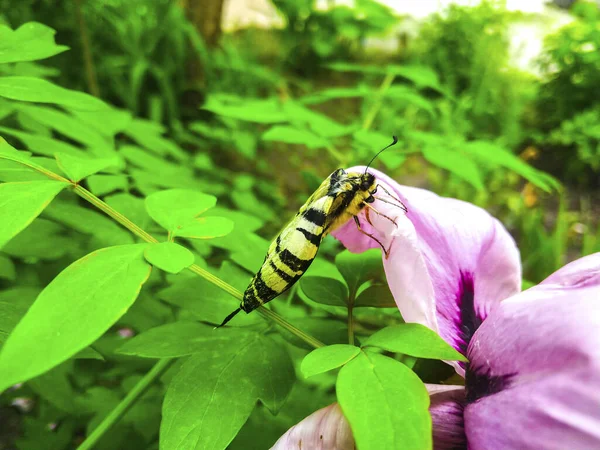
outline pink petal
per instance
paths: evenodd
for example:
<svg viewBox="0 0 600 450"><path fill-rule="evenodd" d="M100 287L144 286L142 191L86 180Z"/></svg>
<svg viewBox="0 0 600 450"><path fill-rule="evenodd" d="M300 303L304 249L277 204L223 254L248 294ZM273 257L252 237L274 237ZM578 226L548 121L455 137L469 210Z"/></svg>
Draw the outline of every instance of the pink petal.
<svg viewBox="0 0 600 450"><path fill-rule="evenodd" d="M541 284L553 284L568 287L583 287L589 285L598 285L600 277L600 253L597 253L581 258L565 266L544 280Z"/></svg>
<svg viewBox="0 0 600 450"><path fill-rule="evenodd" d="M575 262L561 269L539 285L505 300L493 310L475 334L469 346L468 356L471 361L466 380L468 404L465 408L465 427L469 445L471 449L595 449L600 448L600 252Z"/></svg>
<svg viewBox="0 0 600 450"><path fill-rule="evenodd" d="M383 214L397 218L398 228L377 214L370 214L375 230L367 223L364 212L358 216L366 232L373 232L390 250L390 256L384 263L387 279L397 304L405 320L424 324L435 330L456 349L464 353L473 334L495 304L520 290L521 269L518 249L506 229L494 218L481 208L459 200L440 197L430 191L400 185L379 171L369 169L377 178L378 182L404 203L408 210L404 217L396 207L378 200L372 205ZM358 231L351 220L333 234L350 250L356 252L379 246L376 242ZM389 196L380 188L375 196L390 200ZM364 171L364 167L354 167L347 171Z"/></svg>
<svg viewBox="0 0 600 450"><path fill-rule="evenodd" d="M354 450L355 446L353 436L349 425L343 414L339 405L336 403L321 409L312 414L288 430L275 444L271 450L294 450L303 449L326 450Z"/></svg>
<svg viewBox="0 0 600 450"><path fill-rule="evenodd" d="M443 385L426 385L431 399L429 410L432 417L433 435L434 450L451 450L459 448L466 448L466 440L464 428L463 410L465 395L465 390L463 386Z"/></svg>
<svg viewBox="0 0 600 450"><path fill-rule="evenodd" d="M388 260L384 259L384 267L390 289L405 321L419 323L438 331L433 286L423 254L419 247L419 240L414 226L401 209L376 200L373 205L376 209L396 221L397 227L389 221L375 214L369 214L374 227L368 223L363 213L359 217L362 229L378 238L386 248L393 246ZM358 232L354 221L350 221L332 234L351 251L358 253L365 251L371 248L381 248L376 241L362 233Z"/></svg>

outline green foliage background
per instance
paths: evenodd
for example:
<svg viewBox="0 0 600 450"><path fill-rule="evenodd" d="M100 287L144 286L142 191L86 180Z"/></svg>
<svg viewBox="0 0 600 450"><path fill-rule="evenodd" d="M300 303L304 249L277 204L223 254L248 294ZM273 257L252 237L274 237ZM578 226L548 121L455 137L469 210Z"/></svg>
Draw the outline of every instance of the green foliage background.
<svg viewBox="0 0 600 450"><path fill-rule="evenodd" d="M291 426L320 408L339 400L351 424L360 449L431 448L428 399L422 382L443 382L452 375L452 369L439 361L463 358L421 326L403 324L385 281L378 249L353 256L330 237L325 240L315 263L295 287L264 309L237 317L228 328L212 330L235 307L251 276L259 267L271 239L318 184L336 168L364 163L396 133L401 144L381 156L377 166L401 182L477 203L501 219L517 240L522 253L525 286L539 281L569 260L600 250L597 192L600 166L599 103L594 93L600 77L598 8L580 1L573 7L574 21L547 39L538 78L509 66L510 24L532 18L508 12L491 1L474 8L454 7L425 21L419 33L392 56L365 51L364 39L388 33L404 20L372 0L317 11L313 1L274 0L287 25L281 30L245 30L222 36L218 47L207 46L182 7L171 1L48 2L3 0L4 25L0 25L0 390L0 449L138 448L267 449ZM397 408L416 411L408 418L389 407L391 395Z"/></svg>

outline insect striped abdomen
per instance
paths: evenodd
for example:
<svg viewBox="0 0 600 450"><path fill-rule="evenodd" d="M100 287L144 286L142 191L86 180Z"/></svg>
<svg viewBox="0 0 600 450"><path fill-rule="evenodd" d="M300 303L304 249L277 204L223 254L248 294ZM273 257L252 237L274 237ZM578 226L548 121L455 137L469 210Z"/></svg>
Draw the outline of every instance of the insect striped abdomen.
<svg viewBox="0 0 600 450"><path fill-rule="evenodd" d="M275 241L275 247L271 248L260 270L254 277L244 294L242 305L244 311L249 312L276 297L289 288L299 279L308 268L316 256L319 246L324 235L326 216L322 209L331 203L332 199L325 197L316 202L312 206L297 214L295 218L288 224Z"/></svg>

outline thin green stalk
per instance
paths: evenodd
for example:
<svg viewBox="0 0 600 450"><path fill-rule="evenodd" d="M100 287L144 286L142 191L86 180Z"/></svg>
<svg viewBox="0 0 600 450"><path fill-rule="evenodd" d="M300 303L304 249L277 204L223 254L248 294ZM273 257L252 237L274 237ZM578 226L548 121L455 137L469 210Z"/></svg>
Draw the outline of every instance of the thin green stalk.
<svg viewBox="0 0 600 450"><path fill-rule="evenodd" d="M256 311L265 318L269 319L297 336L315 348L323 347L325 345L315 338L307 334L286 321L279 315L273 311L265 307L261 306ZM226 283L206 270L196 265L192 265L188 269L201 276L227 292L235 298L241 301L243 298L243 294L232 286Z"/></svg>
<svg viewBox="0 0 600 450"><path fill-rule="evenodd" d="M96 97L100 98L100 91L95 68L92 56L90 39L86 21L82 9L82 0L75 0L75 7L79 29L82 48L82 52L85 66L86 79L90 93Z"/></svg>
<svg viewBox="0 0 600 450"><path fill-rule="evenodd" d="M367 130L371 127L381 107L383 100L384 94L390 87L395 79L395 75L389 72L385 77L381 84L376 96L375 100L371 108L367 113L363 122L362 129Z"/></svg>
<svg viewBox="0 0 600 450"><path fill-rule="evenodd" d="M69 180L55 173L24 158L20 157L15 157L10 154L0 154L0 159L3 159L11 161L16 162L37 171L51 179L58 181L67 183L71 183ZM0 146L3 141L0 137Z"/></svg>
<svg viewBox="0 0 600 450"><path fill-rule="evenodd" d="M241 301L243 297L242 293L234 287L219 278L208 271L204 269L199 266L195 264L187 268L192 272L204 278L218 287L225 291L238 300Z"/></svg>
<svg viewBox="0 0 600 450"><path fill-rule="evenodd" d="M168 369L175 360L173 359L161 359L154 366L127 394L116 407L112 410L83 442L78 448L78 450L85 450L92 449L102 437L129 409L146 391L157 377L158 377Z"/></svg>
<svg viewBox="0 0 600 450"><path fill-rule="evenodd" d="M353 305L349 304L347 309L348 313L348 340L350 345L354 345L354 333L353 312Z"/></svg>
<svg viewBox="0 0 600 450"><path fill-rule="evenodd" d="M80 185L75 185L74 191L83 198L88 201L124 226L145 241L151 243L157 243L158 240L131 221ZM276 313L264 307L256 309L262 316L275 322L312 346L316 348L324 346L323 343L292 325ZM207 280L231 295L238 300L243 300L243 294L237 289L201 267L195 264L188 267L189 270Z"/></svg>
<svg viewBox="0 0 600 450"><path fill-rule="evenodd" d="M73 191L80 196L92 204L118 222L133 233L145 241L151 243L158 243L159 241L119 212L94 195L86 189L81 186L76 184L74 187Z"/></svg>
<svg viewBox="0 0 600 450"><path fill-rule="evenodd" d="M260 313L263 317L268 318L282 327L286 329L300 338L310 345L316 348L324 347L326 345L324 343L302 331L283 319L280 315L269 309L261 306L256 312Z"/></svg>
<svg viewBox="0 0 600 450"><path fill-rule="evenodd" d="M348 298L347 306L348 338L349 345L355 345L354 332L353 309L355 298L355 292L352 292Z"/></svg>

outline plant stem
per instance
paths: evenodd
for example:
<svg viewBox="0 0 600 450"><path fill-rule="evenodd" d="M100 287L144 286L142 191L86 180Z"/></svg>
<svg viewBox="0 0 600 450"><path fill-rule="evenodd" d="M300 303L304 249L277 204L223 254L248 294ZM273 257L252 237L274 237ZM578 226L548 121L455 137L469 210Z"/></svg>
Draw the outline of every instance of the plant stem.
<svg viewBox="0 0 600 450"><path fill-rule="evenodd" d="M355 293L351 293L348 299L347 306L348 338L349 345L355 345L354 334L353 308L354 301L355 297Z"/></svg>
<svg viewBox="0 0 600 450"><path fill-rule="evenodd" d="M189 270L198 275L202 277L228 293L235 298L240 301L243 299L243 294L238 290L234 287L222 280L205 269L195 264L188 267Z"/></svg>
<svg viewBox="0 0 600 450"><path fill-rule="evenodd" d="M159 241L140 227L116 210L94 195L86 189L75 183L73 191L80 196L92 204L118 222L130 231L145 241L151 243L158 243Z"/></svg>
<svg viewBox="0 0 600 450"><path fill-rule="evenodd" d="M269 319L297 336L315 348L323 347L325 345L315 338L307 334L286 321L279 315L273 311L265 307L262 306L255 310L265 318ZM227 292L235 298L241 301L243 299L243 295L240 291L204 269L196 265L192 265L188 269L216 285Z"/></svg>
<svg viewBox="0 0 600 450"><path fill-rule="evenodd" d="M322 342L297 328L286 321L279 315L273 311L265 307L261 307L256 311L264 317L268 318L297 336L303 340L307 343L315 348L318 348L326 346Z"/></svg>
<svg viewBox="0 0 600 450"><path fill-rule="evenodd" d="M367 130L371 127L381 107L383 100L384 94L389 88L392 84L395 78L395 75L389 72L385 77L381 84L373 104L369 111L367 113L363 122L362 129Z"/></svg>
<svg viewBox="0 0 600 450"><path fill-rule="evenodd" d="M141 228L80 185L75 185L74 190L76 193L114 219L146 242L157 244L158 240ZM316 348L324 346L324 344L318 340L292 325L276 313L264 307L260 307L256 311L266 318L271 320L306 342L310 345ZM207 280L231 295L239 301L243 300L243 294L237 289L206 270L194 264L188 267L189 270Z"/></svg>
<svg viewBox="0 0 600 450"><path fill-rule="evenodd" d="M20 157L16 157L9 154L0 154L0 159L10 160L11 161L16 162L37 171L42 174L53 180L62 182L67 183L71 183L69 180L45 168L25 159ZM0 146L3 141L0 137Z"/></svg>
<svg viewBox="0 0 600 450"><path fill-rule="evenodd" d="M84 441L78 448L78 450L86 450L91 449L108 430L113 425L125 414L128 410L146 391L150 386L154 380L167 370L175 360L173 359L160 359L154 366L127 394L121 401L102 421Z"/></svg>
<svg viewBox="0 0 600 450"><path fill-rule="evenodd" d="M349 304L347 309L348 313L348 340L350 345L354 345L354 333L353 312L353 305Z"/></svg>
<svg viewBox="0 0 600 450"><path fill-rule="evenodd" d="M81 4L83 0L75 0L75 6L81 41L83 57L85 65L86 78L88 86L89 92L96 97L100 98L100 91L97 79L91 51L91 46L87 26Z"/></svg>

